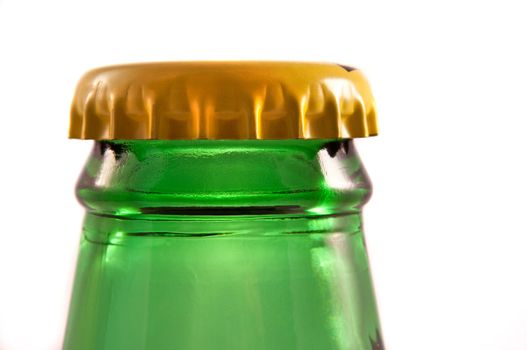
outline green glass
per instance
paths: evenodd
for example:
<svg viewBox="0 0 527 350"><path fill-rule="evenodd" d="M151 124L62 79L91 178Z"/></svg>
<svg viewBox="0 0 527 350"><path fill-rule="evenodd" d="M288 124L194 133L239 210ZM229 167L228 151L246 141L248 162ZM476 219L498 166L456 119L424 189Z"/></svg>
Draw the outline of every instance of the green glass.
<svg viewBox="0 0 527 350"><path fill-rule="evenodd" d="M71 350L98 349L182 349L186 350L331 349L362 350L383 349L377 312L362 229L361 209L371 194L371 184L351 140L185 140L175 141L136 140L132 141L97 141L78 182L77 195L87 211L85 219L64 347Z"/></svg>

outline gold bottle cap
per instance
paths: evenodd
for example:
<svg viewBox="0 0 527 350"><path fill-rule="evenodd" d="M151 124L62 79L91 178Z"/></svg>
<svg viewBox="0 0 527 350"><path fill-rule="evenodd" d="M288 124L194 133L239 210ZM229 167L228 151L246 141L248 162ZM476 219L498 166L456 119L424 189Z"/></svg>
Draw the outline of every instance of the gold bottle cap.
<svg viewBox="0 0 527 350"><path fill-rule="evenodd" d="M238 139L353 138L377 135L376 111L369 85L361 72L352 68L335 64L279 62L167 62L162 63L135 64L104 67L90 71L83 76L78 84L71 108L70 138L103 140L114 139Z"/></svg>

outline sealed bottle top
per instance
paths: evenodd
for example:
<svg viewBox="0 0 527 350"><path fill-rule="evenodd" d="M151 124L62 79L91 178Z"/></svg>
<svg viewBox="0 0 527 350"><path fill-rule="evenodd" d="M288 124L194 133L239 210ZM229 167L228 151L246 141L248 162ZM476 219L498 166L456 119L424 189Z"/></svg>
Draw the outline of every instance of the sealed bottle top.
<svg viewBox="0 0 527 350"><path fill-rule="evenodd" d="M78 85L72 108L70 137L96 140L75 189L78 199L86 209L74 287L63 349L68 350L117 349L178 349L193 350L326 349L381 350L383 345L363 232L362 208L371 196L371 182L355 148L353 138L377 134L374 104L367 82L358 70L334 64L259 62L196 62L139 64L100 68L87 73Z"/></svg>
<svg viewBox="0 0 527 350"><path fill-rule="evenodd" d="M374 101L367 81L359 70L339 64L287 62L234 62L172 62L120 65L95 69L85 74L78 84L72 105L69 137L81 139L108 140L158 139L162 140L223 139L318 139L353 138L377 135L377 125Z"/></svg>

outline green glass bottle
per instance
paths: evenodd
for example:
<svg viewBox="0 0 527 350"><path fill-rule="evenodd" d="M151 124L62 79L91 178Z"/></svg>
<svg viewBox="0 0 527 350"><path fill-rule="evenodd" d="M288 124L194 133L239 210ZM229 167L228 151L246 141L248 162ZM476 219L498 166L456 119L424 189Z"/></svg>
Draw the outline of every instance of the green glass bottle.
<svg viewBox="0 0 527 350"><path fill-rule="evenodd" d="M278 119L291 120L295 113L284 113L280 116L265 114L288 109L286 98L251 95L253 101L261 101L259 116L236 115L248 85L260 81L268 87L280 79L283 97L302 84L292 81L299 70L305 73L308 86L318 82L312 72L335 79L336 72L363 90L364 85L348 77L350 69L334 65L250 62L251 63L179 63L123 66L104 68L87 75L79 85L72 113L71 137L97 140L77 185L77 196L86 209L77 269L64 345L64 349L183 349L187 350L328 349L370 350L383 348L362 228L361 209L371 194L371 184L354 147L352 138L326 132L327 125L317 126L309 120L309 112L302 117L310 132L275 127ZM207 112L207 106L193 110L193 101L207 101L212 93L216 113ZM309 99L321 99L323 113L341 118L343 113L327 112L327 91ZM375 134L375 124L368 124L369 110L362 104L363 129ZM199 121L197 128L188 123L169 123L162 120L163 102L173 121ZM150 109L143 126L137 110ZM112 100L121 89L127 91L124 98ZM354 121L347 125L347 133L361 123ZM241 125L248 119L256 120L254 127ZM340 101L338 112L345 111L347 101ZM154 91L156 104L144 97ZM258 75L260 71L277 72L273 80L272 74ZM142 98L132 92L139 84ZM263 137L274 130L280 137ZM82 111L82 119L75 119L77 111ZM194 84L202 78L204 86ZM104 111L110 115L105 122Z"/></svg>

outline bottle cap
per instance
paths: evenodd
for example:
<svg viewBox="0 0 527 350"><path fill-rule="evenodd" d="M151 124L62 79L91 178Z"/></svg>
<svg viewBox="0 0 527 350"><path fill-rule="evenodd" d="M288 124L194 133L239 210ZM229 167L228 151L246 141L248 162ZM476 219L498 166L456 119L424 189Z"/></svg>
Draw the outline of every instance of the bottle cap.
<svg viewBox="0 0 527 350"><path fill-rule="evenodd" d="M271 139L353 138L377 135L376 111L368 83L360 70L336 64L288 62L241 62L175 62L134 64L104 67L90 71L83 76L78 84L72 105L69 138L106 140L117 139Z"/></svg>

